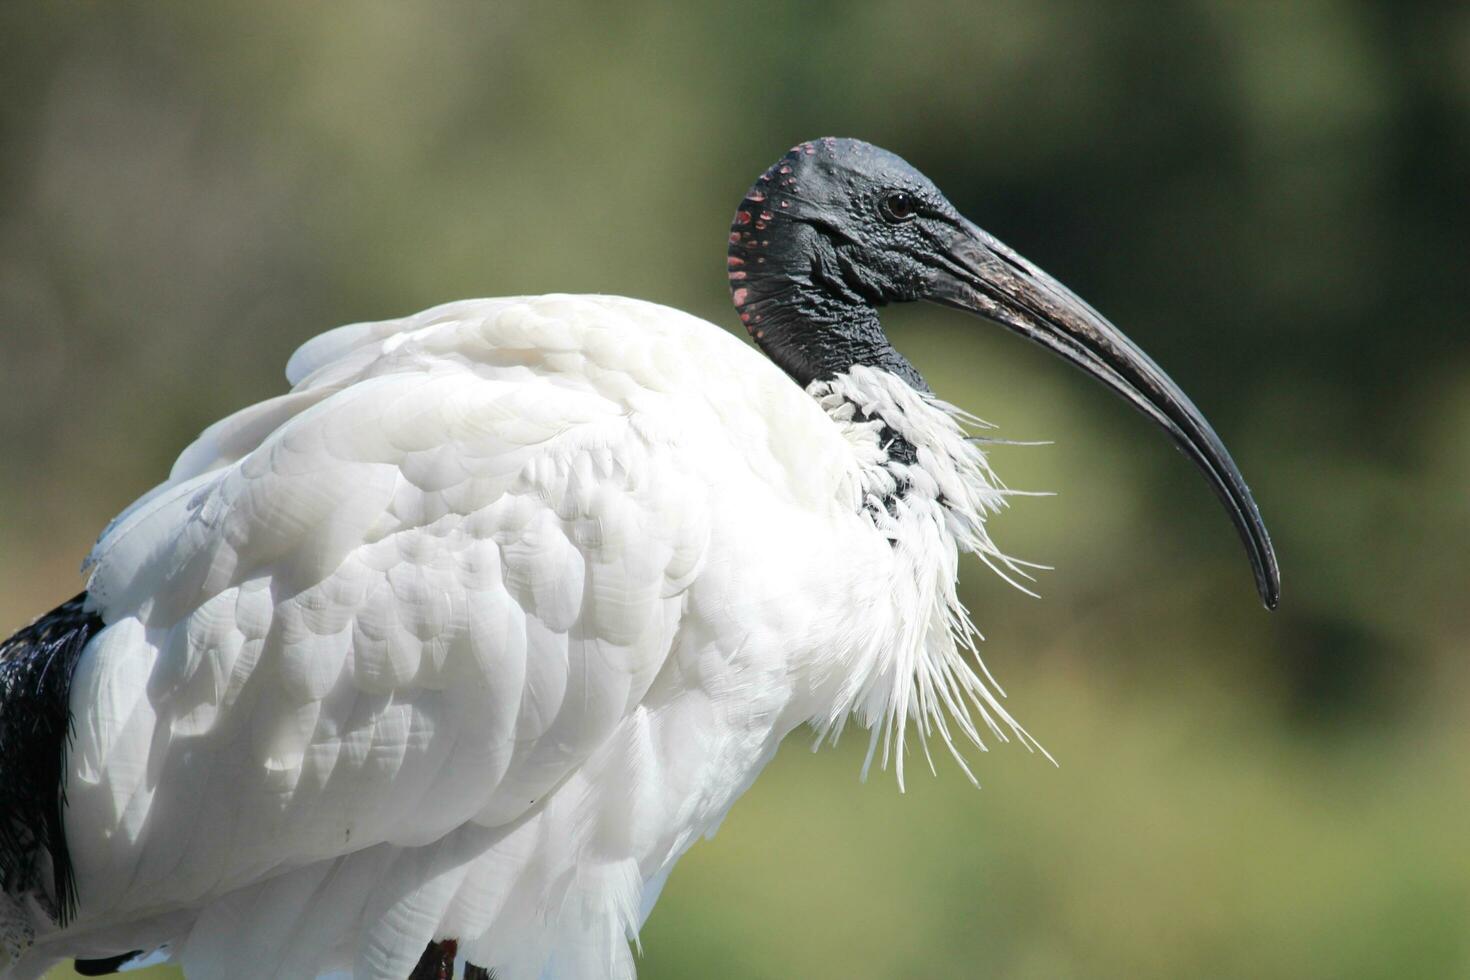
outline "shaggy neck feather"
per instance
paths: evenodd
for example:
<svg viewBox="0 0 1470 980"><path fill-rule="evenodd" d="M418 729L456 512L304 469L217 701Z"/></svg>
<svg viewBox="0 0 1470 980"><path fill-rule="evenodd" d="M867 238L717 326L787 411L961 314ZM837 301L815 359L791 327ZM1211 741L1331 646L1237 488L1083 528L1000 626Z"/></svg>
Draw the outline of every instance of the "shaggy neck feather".
<svg viewBox="0 0 1470 980"><path fill-rule="evenodd" d="M938 736L973 782L974 778L959 752L955 733L985 749L976 719L1000 741L1014 736L1029 747L1036 744L1000 703L1003 693L980 661L976 644L980 637L956 593L958 553L971 552L1013 585L1029 575L992 543L985 526L986 517L1004 507L1009 492L993 473L985 454L966 430L987 425L888 371L857 365L829 379L812 382L807 389L851 443L861 472L864 516L891 542L890 607L873 610L875 625L868 642L855 652L846 683L826 718L816 720L819 736L835 739L850 712L872 733L865 774L881 742L884 768L892 752L898 779L903 784L904 746L909 719L913 719L928 761L930 736ZM912 452L894 453L900 442Z"/></svg>

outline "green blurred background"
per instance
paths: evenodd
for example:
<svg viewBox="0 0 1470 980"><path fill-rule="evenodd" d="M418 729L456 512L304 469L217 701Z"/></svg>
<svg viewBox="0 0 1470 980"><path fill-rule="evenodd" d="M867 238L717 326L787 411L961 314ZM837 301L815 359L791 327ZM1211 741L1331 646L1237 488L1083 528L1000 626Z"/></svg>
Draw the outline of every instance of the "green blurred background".
<svg viewBox="0 0 1470 980"><path fill-rule="evenodd" d="M1012 744L978 760L983 789L975 792L951 764L899 794L889 773L859 785L860 736L814 756L797 737L729 817L719 836L684 859L643 935L642 977L1441 977L1470 975L1470 574L1470 338L1467 334L1470 142L1470 7L1318 0L1294 3L894 3L566 4L312 3L6 4L0 12L0 627L7 631L79 589L78 563L106 519L161 477L192 434L227 411L281 391L284 360L303 339L338 323L397 315L454 297L552 291L611 291L668 303L733 327L722 268L727 221L750 180L794 141L826 134L859 136L895 150L932 176L964 212L1090 299L1162 363L1210 416L1250 480L1279 548L1286 587L1278 614L1261 611L1236 536L1198 474L1152 429L1092 383L1002 331L935 308L891 310L889 331L943 396L1001 425L1000 435L1056 444L994 451L995 466L1011 485L1059 493L1022 501L993 524L996 539L1017 556L1056 564L1034 601L968 562L964 590L1015 712L1061 762L1058 769Z"/></svg>

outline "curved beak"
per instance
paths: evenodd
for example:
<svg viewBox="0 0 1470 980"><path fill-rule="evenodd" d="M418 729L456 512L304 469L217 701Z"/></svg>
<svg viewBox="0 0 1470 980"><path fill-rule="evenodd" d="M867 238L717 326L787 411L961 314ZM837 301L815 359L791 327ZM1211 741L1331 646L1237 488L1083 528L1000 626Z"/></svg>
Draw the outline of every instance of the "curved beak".
<svg viewBox="0 0 1470 980"><path fill-rule="evenodd" d="M1260 596L1267 609L1277 608L1280 592L1280 575L1273 547L1254 499L1228 451L1206 420L1180 388L1140 349L1119 330L1060 283L973 224L961 218L962 231L941 258L937 277L926 299L965 310L1001 324L1043 346L1100 381L1167 432L1177 447L1200 469L1227 510L1247 550Z"/></svg>

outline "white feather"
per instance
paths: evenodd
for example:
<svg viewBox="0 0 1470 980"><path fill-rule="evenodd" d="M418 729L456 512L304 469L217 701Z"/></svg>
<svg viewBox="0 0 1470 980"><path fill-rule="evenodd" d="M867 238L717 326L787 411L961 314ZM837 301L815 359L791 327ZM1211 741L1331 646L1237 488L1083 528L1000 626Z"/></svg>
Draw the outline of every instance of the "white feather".
<svg viewBox="0 0 1470 980"><path fill-rule="evenodd" d="M1024 734L960 657L973 631L953 592L959 548L1016 572L990 543L982 520L1005 496L953 411L881 373L859 369L808 395L752 350L715 327L670 309L612 297L551 296L452 303L400 320L342 327L304 345L287 367L294 391L216 423L182 454L169 479L114 521L89 558L91 599L109 626L84 651L71 695L77 733L68 755L66 829L76 866L80 911L65 930L33 914L34 943L11 969L27 976L58 957L166 947L193 977L297 977L345 967L359 977L400 980L433 938L456 937L466 957L505 979L633 977L629 945L677 857L718 823L793 727L809 721L834 737L847 713L897 741L900 778L906 719L952 743L942 709L977 743L967 701L994 732ZM857 421L854 409L881 418L919 448L920 466L905 471L884 461L876 423Z"/></svg>

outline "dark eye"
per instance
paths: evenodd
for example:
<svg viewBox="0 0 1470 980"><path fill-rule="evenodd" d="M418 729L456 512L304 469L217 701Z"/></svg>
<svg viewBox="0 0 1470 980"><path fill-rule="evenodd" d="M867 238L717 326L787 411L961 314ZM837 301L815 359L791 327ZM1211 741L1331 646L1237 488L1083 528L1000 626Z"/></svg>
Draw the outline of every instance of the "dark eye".
<svg viewBox="0 0 1470 980"><path fill-rule="evenodd" d="M881 210L884 218L891 222L901 222L909 220L914 217L917 211L917 202L913 196L907 193L899 191L888 194L881 202Z"/></svg>

